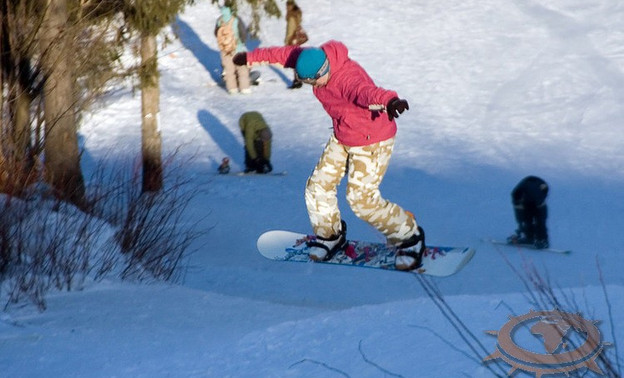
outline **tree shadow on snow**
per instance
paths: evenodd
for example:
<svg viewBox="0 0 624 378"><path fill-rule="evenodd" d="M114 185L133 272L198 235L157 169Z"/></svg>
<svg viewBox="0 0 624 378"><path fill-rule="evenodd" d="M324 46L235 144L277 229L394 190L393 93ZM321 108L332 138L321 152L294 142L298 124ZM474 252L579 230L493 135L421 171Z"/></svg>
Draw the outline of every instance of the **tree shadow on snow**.
<svg viewBox="0 0 624 378"><path fill-rule="evenodd" d="M250 36L248 36L245 43L246 47L248 51L251 51L259 47L261 42L259 39L254 38Z"/></svg>
<svg viewBox="0 0 624 378"><path fill-rule="evenodd" d="M202 41L199 35L192 29L190 25L183 21L178 19L176 23L177 27L177 33L183 45L193 53L199 61L210 74L212 79L217 83L222 83L221 72L221 60L220 53L217 49L212 49ZM292 83L292 78L290 78L279 68L269 65L269 68L277 74L283 82L290 86ZM260 47L261 40L249 37L246 42L246 47L248 51Z"/></svg>
<svg viewBox="0 0 624 378"><path fill-rule="evenodd" d="M199 61L210 74L212 79L217 83L221 83L221 60L219 51L212 49L202 41L198 34L185 22L179 19L178 19L176 23L178 31L178 35L183 45L194 54Z"/></svg>
<svg viewBox="0 0 624 378"><path fill-rule="evenodd" d="M285 69L276 67L272 65L268 65L268 68L275 72L275 73L283 82L289 86L291 85L294 77L294 71L289 69L286 71L291 71L292 78L289 78L284 72ZM259 47L261 42L259 39L256 39L249 36L246 41L246 47L249 52Z"/></svg>
<svg viewBox="0 0 624 378"><path fill-rule="evenodd" d="M294 71L290 70L292 72L292 78L287 77L283 70L274 66L269 66L269 68L275 72L280 78L281 80L289 86L292 84L294 76Z"/></svg>
<svg viewBox="0 0 624 378"><path fill-rule="evenodd" d="M199 121L203 128L207 131L210 136L221 149L232 161L237 161L240 157L241 165L245 165L242 161L244 154L244 147L237 137L218 119L206 110L199 110L197 116Z"/></svg>

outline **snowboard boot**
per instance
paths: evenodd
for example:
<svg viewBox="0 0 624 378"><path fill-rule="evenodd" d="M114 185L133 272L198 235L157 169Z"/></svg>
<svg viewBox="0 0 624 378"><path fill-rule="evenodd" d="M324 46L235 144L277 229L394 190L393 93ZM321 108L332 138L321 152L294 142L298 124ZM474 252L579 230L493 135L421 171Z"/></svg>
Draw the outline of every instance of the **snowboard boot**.
<svg viewBox="0 0 624 378"><path fill-rule="evenodd" d="M519 231L516 231L516 233L512 235L507 238L507 243L510 244L526 244L530 245L534 244L534 239L531 237L527 236L523 236L523 233Z"/></svg>
<svg viewBox="0 0 624 378"><path fill-rule="evenodd" d="M517 232L513 234L506 238L506 242L509 244L516 244L518 239L520 238L520 236Z"/></svg>
<svg viewBox="0 0 624 378"><path fill-rule="evenodd" d="M425 234L423 229L419 226L416 233L397 247L397 251L395 259L395 266L397 270L409 271L418 268L422 263L422 256L425 250Z"/></svg>
<svg viewBox="0 0 624 378"><path fill-rule="evenodd" d="M537 249L545 249L549 248L549 244L548 239L536 239L534 243L534 247Z"/></svg>
<svg viewBox="0 0 624 378"><path fill-rule="evenodd" d="M328 261L339 251L344 249L348 243L346 237L346 222L341 221L342 230L339 234L326 238L316 236L315 239L307 242L307 246L309 247L309 258L314 261Z"/></svg>

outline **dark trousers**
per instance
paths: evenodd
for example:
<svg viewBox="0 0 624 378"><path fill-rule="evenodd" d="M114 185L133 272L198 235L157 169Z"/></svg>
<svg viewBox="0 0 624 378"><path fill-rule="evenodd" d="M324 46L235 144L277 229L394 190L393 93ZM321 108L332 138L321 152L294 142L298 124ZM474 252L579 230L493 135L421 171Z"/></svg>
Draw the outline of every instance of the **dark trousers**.
<svg viewBox="0 0 624 378"><path fill-rule="evenodd" d="M254 148L256 155L258 159L257 160L251 159L250 155L247 149L245 149L245 161L246 171L248 172L261 170L263 165L267 160L264 154L265 149L263 140L258 139L254 141Z"/></svg>
<svg viewBox="0 0 624 378"><path fill-rule="evenodd" d="M515 216L519 226L519 231L524 234L528 241L541 240L548 240L546 223L547 215L547 207L545 202L538 206L534 204L529 203L527 204L514 206Z"/></svg>
<svg viewBox="0 0 624 378"><path fill-rule="evenodd" d="M515 216L519 227L518 231L524 235L528 242L532 242L535 240L548 240L546 224L547 214L546 198L549 190L547 183L541 178L534 176L527 176L516 185L512 192L512 203L514 207Z"/></svg>

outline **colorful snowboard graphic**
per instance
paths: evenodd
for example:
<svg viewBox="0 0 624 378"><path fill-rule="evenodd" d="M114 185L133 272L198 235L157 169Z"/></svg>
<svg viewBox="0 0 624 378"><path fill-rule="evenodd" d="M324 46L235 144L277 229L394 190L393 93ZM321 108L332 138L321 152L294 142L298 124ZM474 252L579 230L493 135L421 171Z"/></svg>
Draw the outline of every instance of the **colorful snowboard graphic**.
<svg viewBox="0 0 624 378"><path fill-rule="evenodd" d="M349 240L347 248L343 251L338 252L332 259L321 263L354 266L390 270L396 270L394 265L395 249L382 243ZM281 261L309 262L307 241L314 237L299 233L281 230L267 231L260 236L257 242L258 251L265 257L272 260ZM464 247L448 247L428 246L423 256L422 266L410 272L442 277L451 275L462 269L471 259L475 253L475 249Z"/></svg>

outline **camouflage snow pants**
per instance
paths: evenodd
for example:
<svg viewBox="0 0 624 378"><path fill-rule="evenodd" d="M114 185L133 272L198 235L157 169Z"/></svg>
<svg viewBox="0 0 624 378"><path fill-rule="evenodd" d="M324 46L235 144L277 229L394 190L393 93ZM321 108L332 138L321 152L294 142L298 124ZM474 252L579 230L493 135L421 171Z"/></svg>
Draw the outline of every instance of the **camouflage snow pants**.
<svg viewBox="0 0 624 378"><path fill-rule="evenodd" d="M348 164L348 179L346 197L351 208L357 216L370 224L385 235L389 244L398 244L412 236L417 231L417 225L413 215L396 204L390 202L381 197L379 186L386 172L394 145L394 138L371 145L358 147L351 147L343 145L332 135L318 163L306 184L305 199L311 223L315 234L322 237L328 237L338 234L341 230L341 219L337 197L337 187L345 174Z"/></svg>

